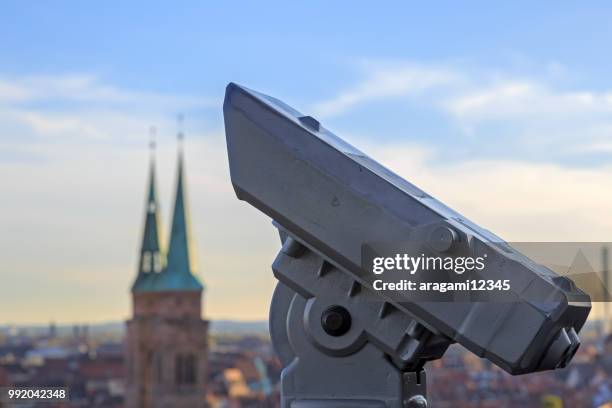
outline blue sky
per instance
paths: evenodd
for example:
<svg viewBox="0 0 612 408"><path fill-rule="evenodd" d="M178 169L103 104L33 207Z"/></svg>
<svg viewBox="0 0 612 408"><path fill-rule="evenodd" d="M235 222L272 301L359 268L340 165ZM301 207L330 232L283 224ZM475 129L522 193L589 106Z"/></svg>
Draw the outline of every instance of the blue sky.
<svg viewBox="0 0 612 408"><path fill-rule="evenodd" d="M0 239L5 264L0 277L13 283L0 290L0 322L24 322L112 320L126 317L129 309L127 289L133 276L140 229L147 156L147 128L158 126L160 187L166 222L171 205L175 152L175 115L184 112L188 136L187 167L202 276L208 284L207 309L212 317L264 318L274 281L268 268L278 244L268 220L233 198L224 155L221 105L225 85L231 80L285 100L300 110L319 117L323 124L472 219L510 240L609 240L612 224L609 214L612 202L612 55L608 52L612 37L612 6L604 2L514 2L510 4L437 2L429 4L352 2L178 2L29 2L9 1L2 4L0 15L0 187L4 193L0 229L10 232ZM31 290L40 284L49 289L32 301Z"/></svg>
<svg viewBox="0 0 612 408"><path fill-rule="evenodd" d="M244 2L230 6L224 2L180 2L172 7L163 2L117 2L113 3L51 2L29 3L9 2L4 4L0 29L0 64L3 76L10 78L42 74L53 76L84 74L95 76L97 81L134 92L188 95L214 101L220 99L226 82L234 81L264 90L305 108L352 88L367 76L373 65L411 65L423 71L446 70L465 78L457 79L471 82L469 89L511 81L527 82L550 89L553 94L565 92L605 92L612 87L610 76L612 61L606 50L612 37L610 6L604 2L581 5L576 3L528 2L494 6L488 2L416 4L392 2L376 7L348 2L310 2L307 6L283 2L259 4ZM388 103L356 104L350 114L337 115L328 122L336 129L384 139L408 137L413 140L437 140L457 147L455 155L494 154L531 154L545 160L561 160L585 164L610 158L594 152L569 155L547 146L532 154L514 143L517 133L508 120L500 119L467 124L449 120L448 112L415 99L396 104L402 98L389 98ZM184 107L196 126L220 126L219 110L214 106ZM37 101L40 106L50 109L62 109L62 103ZM459 84L450 82L437 88L438 92L448 92ZM478 142L465 138L466 128L477 137ZM560 129L545 127L541 130L553 134Z"/></svg>

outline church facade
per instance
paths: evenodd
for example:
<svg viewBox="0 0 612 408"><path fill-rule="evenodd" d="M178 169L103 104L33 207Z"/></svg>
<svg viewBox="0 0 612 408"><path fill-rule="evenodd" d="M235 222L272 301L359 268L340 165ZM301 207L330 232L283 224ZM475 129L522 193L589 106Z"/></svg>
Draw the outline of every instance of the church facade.
<svg viewBox="0 0 612 408"><path fill-rule="evenodd" d="M208 345L208 322L202 319L202 305L203 285L195 274L195 270L185 180L182 146L179 151L176 192L170 238L167 251L163 245L155 176L155 161L151 158L143 237L139 257L138 272L131 289L132 299L132 317L127 323L126 361L127 367L126 408L190 408L205 407Z"/></svg>

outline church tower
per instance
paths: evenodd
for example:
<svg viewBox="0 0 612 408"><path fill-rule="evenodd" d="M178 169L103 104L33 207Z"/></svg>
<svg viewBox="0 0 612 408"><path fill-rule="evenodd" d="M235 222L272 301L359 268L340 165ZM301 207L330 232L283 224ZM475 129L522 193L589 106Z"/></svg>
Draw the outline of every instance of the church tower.
<svg viewBox="0 0 612 408"><path fill-rule="evenodd" d="M152 150L142 243L139 258L138 272L131 289L133 309L132 319L127 322L127 371L126 408L196 408L205 407L205 389L207 368L208 322L202 319L202 302L203 286L194 273L195 269L185 182L183 148L182 144L183 134L179 132L179 146L175 200L170 238L167 254L163 247L155 177L155 163Z"/></svg>

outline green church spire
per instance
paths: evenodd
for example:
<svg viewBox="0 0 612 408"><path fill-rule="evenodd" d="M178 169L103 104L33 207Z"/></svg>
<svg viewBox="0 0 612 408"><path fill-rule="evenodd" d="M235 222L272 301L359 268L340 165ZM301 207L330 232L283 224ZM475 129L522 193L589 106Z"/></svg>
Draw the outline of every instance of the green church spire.
<svg viewBox="0 0 612 408"><path fill-rule="evenodd" d="M159 213L155 185L154 159L151 159L151 169L149 179L149 190L147 202L147 211L138 274L137 278L132 288L132 292L199 291L203 291L203 285L195 275L195 252L192 248L192 241L184 169L183 136L182 130L178 132L179 147L177 171L176 192L170 239L167 256L160 244Z"/></svg>
<svg viewBox="0 0 612 408"><path fill-rule="evenodd" d="M193 246L186 188L184 165L183 140L183 133L181 129L178 134L179 148L177 170L176 192L166 268L155 283L155 290L160 291L199 291L203 289L203 285L194 274L195 270L195 252L192 247ZM182 121L181 117L178 121Z"/></svg>
<svg viewBox="0 0 612 408"><path fill-rule="evenodd" d="M151 152L147 198L145 206L145 216L142 240L139 257L138 272L136 279L132 287L132 291L139 291L145 289L155 275L162 271L164 264L163 249L161 243L161 227L156 187L155 162L154 153L155 147L154 135L155 131L152 127L150 147Z"/></svg>

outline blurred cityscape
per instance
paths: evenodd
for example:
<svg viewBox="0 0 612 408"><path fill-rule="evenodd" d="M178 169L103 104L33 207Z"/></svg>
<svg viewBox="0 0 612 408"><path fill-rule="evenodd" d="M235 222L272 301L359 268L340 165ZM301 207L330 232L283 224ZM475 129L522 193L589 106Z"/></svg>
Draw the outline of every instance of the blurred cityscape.
<svg viewBox="0 0 612 408"><path fill-rule="evenodd" d="M583 345L567 369L521 376L512 376L457 346L451 347L444 358L427 365L429 399L434 408L544 407L548 408L567 407L575 408L612 407L612 335L605 335L599 325L591 322L582 332ZM70 392L70 403L50 405L63 408L94 407L116 408L123 407L125 391L125 338L122 324L115 325L59 327L51 323L48 327L0 327L0 386L14 386L67 387ZM221 408L246 407L279 407L279 394L278 385L281 367L275 356L265 330L265 322L247 324L220 322L216 330L214 321L210 340L207 397L209 406ZM19 407L37 407L33 404Z"/></svg>

